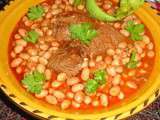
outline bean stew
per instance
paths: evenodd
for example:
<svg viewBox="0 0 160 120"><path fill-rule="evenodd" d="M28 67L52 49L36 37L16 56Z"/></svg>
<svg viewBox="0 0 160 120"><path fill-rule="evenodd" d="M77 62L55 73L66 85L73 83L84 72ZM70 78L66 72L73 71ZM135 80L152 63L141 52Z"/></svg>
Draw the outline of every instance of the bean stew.
<svg viewBox="0 0 160 120"><path fill-rule="evenodd" d="M63 110L72 108L77 110L90 109L100 109L110 107L123 101L133 96L147 82L153 67L155 56L155 46L151 35L144 23L134 14L127 16L119 21L109 22L105 22L92 18L87 11L85 5L81 4L76 6L74 4L74 0L46 0L46 1L36 6L31 7L28 11L17 24L14 29L10 38L9 48L9 64L16 78L21 84L24 89L29 92L38 99L45 101L50 104L58 106ZM100 8L104 10L107 14L112 14L118 7L119 0L97 0L96 2Z"/></svg>

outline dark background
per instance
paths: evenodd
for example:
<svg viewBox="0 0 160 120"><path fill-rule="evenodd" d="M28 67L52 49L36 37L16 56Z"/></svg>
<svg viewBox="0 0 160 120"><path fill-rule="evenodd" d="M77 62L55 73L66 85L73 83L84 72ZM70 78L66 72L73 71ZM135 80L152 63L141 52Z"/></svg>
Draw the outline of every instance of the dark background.
<svg viewBox="0 0 160 120"><path fill-rule="evenodd" d="M3 92L3 91L0 90L0 120L36 120L36 119L30 116L26 113L24 112L13 104L7 97ZM141 112L127 119L128 120L160 120L160 99L159 97L156 101L147 108ZM9 0L0 0L0 10L3 10L3 8L7 3L8 5Z"/></svg>
<svg viewBox="0 0 160 120"><path fill-rule="evenodd" d="M8 3L9 0L0 0L0 10L2 10L3 6Z"/></svg>

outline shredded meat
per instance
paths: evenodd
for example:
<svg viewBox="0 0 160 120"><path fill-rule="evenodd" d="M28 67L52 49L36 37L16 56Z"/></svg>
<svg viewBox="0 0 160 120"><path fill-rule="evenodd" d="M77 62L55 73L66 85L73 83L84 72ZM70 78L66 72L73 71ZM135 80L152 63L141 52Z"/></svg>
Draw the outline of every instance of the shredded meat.
<svg viewBox="0 0 160 120"><path fill-rule="evenodd" d="M68 74L69 76L73 76L77 74L78 74L81 69L80 65L82 62L84 57L94 57L100 54L101 55L105 54L108 48L116 48L119 42L126 41L126 38L123 36L116 30L111 26L108 24L102 24L99 22L91 20L90 18L83 14L75 13L73 13L73 14L57 16L56 20L53 26L54 26L53 29L55 39L58 40L61 45L59 46L61 46L57 52L52 54L52 57L50 58L48 66L52 69L58 72L64 72ZM84 44L77 41L71 40L70 39L68 28L69 25L75 23L81 23L84 22L88 22L92 23L94 28L98 31L98 33L97 37L92 40L92 42L88 45L84 45Z"/></svg>
<svg viewBox="0 0 160 120"><path fill-rule="evenodd" d="M56 16L56 18L54 19L56 19L53 26L54 26L53 28L53 32L54 36L57 40L61 42L62 41L66 40L70 40L68 26L71 24L77 23L88 22L92 22L92 20L88 17L85 15L81 13L76 13L78 12L74 13L74 12L72 13L67 13L69 14L64 13L64 15Z"/></svg>
<svg viewBox="0 0 160 120"><path fill-rule="evenodd" d="M122 35L116 30L111 26L108 24L103 24L101 25L97 25L98 35L91 43L89 47L90 49L90 53L94 56L101 54L101 55L105 54L108 48L116 48L116 47L118 44L119 43L123 41L126 41L126 38Z"/></svg>
<svg viewBox="0 0 160 120"><path fill-rule="evenodd" d="M79 72L81 68L80 64L82 63L83 59L83 58L87 56L86 51L88 50L86 46L76 41L72 41L74 42L70 42L64 45L62 49L61 47L56 53L53 53L52 57L50 59L48 66L58 72L63 72L67 74L69 76L73 76L79 73Z"/></svg>

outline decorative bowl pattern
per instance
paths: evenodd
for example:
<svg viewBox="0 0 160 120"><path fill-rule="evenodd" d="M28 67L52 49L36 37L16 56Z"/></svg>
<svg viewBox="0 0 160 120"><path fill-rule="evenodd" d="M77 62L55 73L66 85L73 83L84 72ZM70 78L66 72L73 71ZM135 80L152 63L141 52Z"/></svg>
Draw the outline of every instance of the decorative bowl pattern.
<svg viewBox="0 0 160 120"><path fill-rule="evenodd" d="M156 46L156 57L153 71L148 82L146 83L145 87L140 90L134 97L129 100L123 102L120 106L116 106L115 108L105 111L96 111L93 113L89 113L89 110L86 114L81 110L78 114L74 111L62 111L56 108L36 99L33 97L23 89L21 87L19 83L15 80L14 76L11 71L8 64L8 43L10 35L16 24L19 20L25 13L30 6L37 4L45 0L14 0L9 3L4 9L4 10L0 12L0 46L1 44L0 51L0 87L5 93L15 104L31 114L39 118L53 120L117 120L125 118L134 114L138 112L143 109L155 100L160 94L160 73L159 75L160 67L160 41L159 37L160 33L160 15L157 11L152 9L147 2L143 7L136 11L136 13L144 23L149 29L155 42Z"/></svg>

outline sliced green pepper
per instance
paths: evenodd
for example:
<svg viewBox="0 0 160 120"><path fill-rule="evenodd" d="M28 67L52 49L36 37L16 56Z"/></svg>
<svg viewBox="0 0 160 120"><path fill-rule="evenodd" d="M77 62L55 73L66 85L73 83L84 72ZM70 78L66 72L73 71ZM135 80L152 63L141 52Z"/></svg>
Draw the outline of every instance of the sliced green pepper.
<svg viewBox="0 0 160 120"><path fill-rule="evenodd" d="M114 21L116 21L118 19L116 18L115 17L110 15L106 13L100 8L99 7L96 2L95 0L86 0L86 7L91 17L95 18L102 21L111 21L109 22Z"/></svg>
<svg viewBox="0 0 160 120"><path fill-rule="evenodd" d="M120 20L127 16L127 15L131 14L131 13L142 5L143 5L144 1L145 0L121 0L120 2L120 6L118 10L117 10L115 14L111 15L110 15L106 13L97 5L96 0L86 0L86 7L91 17L98 19L98 20L111 22Z"/></svg>

